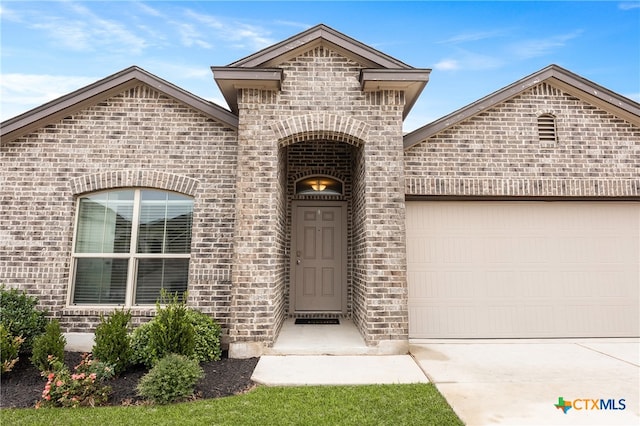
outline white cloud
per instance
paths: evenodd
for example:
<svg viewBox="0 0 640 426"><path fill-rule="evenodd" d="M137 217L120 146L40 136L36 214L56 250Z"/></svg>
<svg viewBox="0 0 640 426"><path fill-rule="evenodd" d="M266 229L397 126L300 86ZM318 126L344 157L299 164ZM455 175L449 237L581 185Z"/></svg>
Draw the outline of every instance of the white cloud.
<svg viewBox="0 0 640 426"><path fill-rule="evenodd" d="M49 41L59 47L74 51L87 52L95 51L139 54L150 44L143 38L130 29L121 21L102 18L85 6L71 2L63 2L60 8L37 9L33 8L22 10L20 18L14 14L13 20L21 23L33 30L39 30L45 32ZM5 19L5 14L3 9L3 19Z"/></svg>
<svg viewBox="0 0 640 426"><path fill-rule="evenodd" d="M42 74L28 74L10 73L8 74L3 74L0 83L1 115L3 120L7 119L33 108L58 98L82 87L95 82L98 78L79 76L58 76Z"/></svg>
<svg viewBox="0 0 640 426"><path fill-rule="evenodd" d="M261 49L275 43L275 41L269 37L269 31L257 26L240 22L233 20L221 19L215 16L198 13L188 9L185 12L185 16L190 19L205 26L210 30L214 30L211 38L217 38L227 42L231 42L234 47L238 48Z"/></svg>
<svg viewBox="0 0 640 426"><path fill-rule="evenodd" d="M164 17L163 13L162 13L156 9L144 3L140 2L135 2L134 4L141 10L148 15L156 17Z"/></svg>
<svg viewBox="0 0 640 426"><path fill-rule="evenodd" d="M446 71L456 70L460 68L459 62L457 60L451 59L443 59L434 65L434 69Z"/></svg>
<svg viewBox="0 0 640 426"><path fill-rule="evenodd" d="M463 70L472 71L494 69L498 68L504 65L504 60L491 56L468 51L467 50L457 49L457 53L436 63L434 68L443 71L448 71Z"/></svg>
<svg viewBox="0 0 640 426"><path fill-rule="evenodd" d="M204 40L204 38L193 25L186 23L173 23L177 28L180 35L180 39L183 46L188 47L197 46L202 48L209 49L213 47L211 44Z"/></svg>
<svg viewBox="0 0 640 426"><path fill-rule="evenodd" d="M444 40L438 41L437 44L458 44L460 43L477 41L502 36L506 33L506 30L495 30L491 31L469 32L459 34Z"/></svg>
<svg viewBox="0 0 640 426"><path fill-rule="evenodd" d="M621 2L623 3L619 3L618 7L622 10L630 10L640 8L640 3L638 2Z"/></svg>
<svg viewBox="0 0 640 426"><path fill-rule="evenodd" d="M1 17L3 21L22 22L23 22L21 15L14 10L7 8L6 5L0 5L0 17Z"/></svg>
<svg viewBox="0 0 640 426"><path fill-rule="evenodd" d="M520 58L527 59L548 55L553 51L563 47L571 40L579 37L582 32L581 30L577 30L570 33L552 36L546 38L525 40L512 44L510 47L511 52Z"/></svg>

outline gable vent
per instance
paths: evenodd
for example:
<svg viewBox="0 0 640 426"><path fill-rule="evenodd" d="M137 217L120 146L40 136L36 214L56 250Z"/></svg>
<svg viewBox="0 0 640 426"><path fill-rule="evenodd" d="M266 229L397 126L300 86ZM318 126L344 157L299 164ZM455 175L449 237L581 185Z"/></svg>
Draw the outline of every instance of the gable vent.
<svg viewBox="0 0 640 426"><path fill-rule="evenodd" d="M553 145L557 142L556 127L556 120L554 116L550 114L543 114L538 116L538 132L539 140L542 144Z"/></svg>

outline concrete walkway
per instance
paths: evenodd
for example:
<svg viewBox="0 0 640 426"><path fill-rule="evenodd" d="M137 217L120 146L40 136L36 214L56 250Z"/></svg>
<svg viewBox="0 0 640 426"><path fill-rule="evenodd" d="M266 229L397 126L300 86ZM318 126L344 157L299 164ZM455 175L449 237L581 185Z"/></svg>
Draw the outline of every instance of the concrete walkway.
<svg viewBox="0 0 640 426"><path fill-rule="evenodd" d="M364 356L311 356L307 355L273 356L261 356L251 379L258 383L274 386L331 385L395 384L418 383L427 383L428 379L410 355Z"/></svg>
<svg viewBox="0 0 640 426"><path fill-rule="evenodd" d="M410 350L418 363L465 424L472 425L640 425L640 342L636 339L569 340L567 341L548 340L534 341L503 341L412 344ZM560 397L565 401L574 401L574 407L565 412L555 407ZM615 409L593 409L594 403L590 400L605 400L605 406L612 408L611 400L615 401Z"/></svg>
<svg viewBox="0 0 640 426"><path fill-rule="evenodd" d="M472 425L640 425L640 339L590 339L586 340L547 340L427 342L414 340L410 347L411 355L266 355L261 358L254 372L253 380L266 385L325 385L403 383L434 383L464 423ZM566 413L555 407L560 397L574 404ZM603 409L593 409L594 404Z"/></svg>

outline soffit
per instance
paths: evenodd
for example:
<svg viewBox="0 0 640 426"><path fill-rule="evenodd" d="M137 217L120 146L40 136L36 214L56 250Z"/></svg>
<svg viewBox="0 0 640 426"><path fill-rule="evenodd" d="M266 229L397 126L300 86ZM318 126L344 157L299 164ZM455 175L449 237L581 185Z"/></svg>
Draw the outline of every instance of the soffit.
<svg viewBox="0 0 640 426"><path fill-rule="evenodd" d="M536 85L546 82L558 88L575 97L583 100L633 124L640 127L640 104L609 90L563 68L556 65L551 65L452 113L422 127L404 136L404 149L409 148L444 130L516 96Z"/></svg>
<svg viewBox="0 0 640 426"><path fill-rule="evenodd" d="M138 67L133 66L92 84L1 123L1 142L8 142L57 121L80 110L98 103L125 91L142 83L147 85L170 97L188 105L208 116L236 130L239 123L237 117L230 112L210 102L196 96Z"/></svg>

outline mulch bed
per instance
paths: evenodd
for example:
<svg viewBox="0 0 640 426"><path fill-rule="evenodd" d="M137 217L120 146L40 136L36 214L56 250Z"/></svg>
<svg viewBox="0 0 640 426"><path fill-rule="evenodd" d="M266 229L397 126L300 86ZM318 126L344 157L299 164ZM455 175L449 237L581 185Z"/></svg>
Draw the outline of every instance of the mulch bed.
<svg viewBox="0 0 640 426"><path fill-rule="evenodd" d="M196 385L195 399L208 399L234 395L243 393L254 387L255 383L251 381L251 377L259 358L241 359L229 359L225 353L220 361L214 361L200 364L206 376ZM41 397L46 381L26 357L22 357L11 372L2 375L0 386L0 408L17 408L34 407L36 403ZM138 381L148 371L142 368L133 368L108 382L112 389L112 394L109 400L109 405L134 405L142 403L143 399L137 395L136 388ZM82 353L77 352L65 352L65 363L72 369L81 362Z"/></svg>

